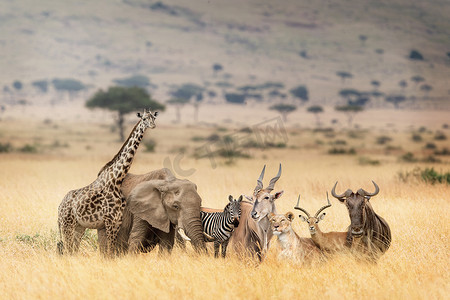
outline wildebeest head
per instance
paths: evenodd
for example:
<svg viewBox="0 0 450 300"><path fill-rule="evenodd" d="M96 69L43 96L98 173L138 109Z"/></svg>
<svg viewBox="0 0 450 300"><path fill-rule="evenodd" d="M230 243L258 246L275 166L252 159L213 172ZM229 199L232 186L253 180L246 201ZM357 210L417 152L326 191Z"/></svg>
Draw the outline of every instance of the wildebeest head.
<svg viewBox="0 0 450 300"><path fill-rule="evenodd" d="M254 190L253 196L249 199L254 203L251 215L254 220L258 222L260 221L271 213L276 213L275 200L281 197L284 191L279 191L274 194L270 194L273 189L275 184L281 175L281 164L280 164L278 173L275 177L271 179L269 184L265 189L262 182L264 175L265 169L265 165L257 181L257 184Z"/></svg>
<svg viewBox="0 0 450 300"><path fill-rule="evenodd" d="M335 187L336 189L337 181L335 184L331 192L331 194L341 202L345 204L348 210L351 221L350 229L353 237L357 238L361 237L364 233L364 225L366 221L366 211L365 209L367 205L371 205L368 202L371 198L379 193L379 188L377 184L373 181L372 182L375 187L375 191L372 193L367 192L361 188L355 193L349 189L345 192L340 195L336 194Z"/></svg>

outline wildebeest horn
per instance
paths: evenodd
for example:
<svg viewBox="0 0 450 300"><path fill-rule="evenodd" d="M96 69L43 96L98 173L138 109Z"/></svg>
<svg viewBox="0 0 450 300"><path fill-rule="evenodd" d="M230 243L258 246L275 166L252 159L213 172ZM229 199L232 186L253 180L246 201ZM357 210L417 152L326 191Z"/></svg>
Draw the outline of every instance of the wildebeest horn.
<svg viewBox="0 0 450 300"><path fill-rule="evenodd" d="M377 184L373 181L372 182L375 187L375 191L373 193L369 193L364 190L363 189L365 196L367 196L371 197L377 195L379 192L379 188Z"/></svg>
<svg viewBox="0 0 450 300"><path fill-rule="evenodd" d="M281 164L280 162L278 173L275 177L271 179L269 185L266 189L270 191L272 191L274 188L274 186L278 179L280 178L281 174Z"/></svg>
<svg viewBox="0 0 450 300"><path fill-rule="evenodd" d="M263 183L262 181L264 177L265 169L266 165L265 164L260 175L257 181L257 184L255 188L255 191L259 190L263 188Z"/></svg>
<svg viewBox="0 0 450 300"><path fill-rule="evenodd" d="M335 191L335 189L337 185L338 182L337 181L331 191L332 196L338 199L342 199L344 197L345 193L345 192L340 195L337 195Z"/></svg>
<svg viewBox="0 0 450 300"><path fill-rule="evenodd" d="M297 204L294 208L295 209L299 210L305 213L306 214L309 219L310 217L310 216L308 212L304 209L300 207L299 208L300 195L299 193Z"/></svg>
<svg viewBox="0 0 450 300"><path fill-rule="evenodd" d="M328 195L328 191L327 194L326 192L327 196L328 205L324 206L317 211L315 215L316 219L317 217L321 212L327 208L331 207L332 206L329 199Z"/></svg>

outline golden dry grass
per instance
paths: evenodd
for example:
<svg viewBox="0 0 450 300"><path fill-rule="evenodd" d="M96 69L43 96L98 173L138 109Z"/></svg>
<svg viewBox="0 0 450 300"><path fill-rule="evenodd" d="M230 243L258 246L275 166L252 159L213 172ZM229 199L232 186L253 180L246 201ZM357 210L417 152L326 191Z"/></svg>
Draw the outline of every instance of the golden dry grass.
<svg viewBox="0 0 450 300"><path fill-rule="evenodd" d="M187 253L177 249L169 256L158 256L157 252L108 260L101 257L95 247L95 232L90 232L85 240L80 254L73 257L58 257L55 249L57 237L56 230L57 206L68 190L86 185L92 181L101 167L120 147L114 136L101 127L78 126L68 134L65 127L49 129L41 128L41 144L51 144L54 139L53 129L61 141L69 139L69 148L62 148L38 154L0 154L0 188L2 192L0 204L0 299L95 298L139 298L246 298L250 299L277 298L380 299L446 299L450 293L449 252L450 223L448 218L450 185L428 185L419 181L402 182L397 177L398 172L411 170L415 165L398 162L396 157L384 154L382 150L366 152L381 160L380 166L359 165L355 156L331 156L313 143L318 137L311 132L291 132L287 149L250 150L254 159L240 159L230 165L219 159L217 168L212 168L208 159L196 160L188 155L182 160L182 168L195 168L195 173L188 178L197 184L205 206L223 207L229 194L236 195L252 191L263 164L267 164L266 181L275 174L280 161L283 165L283 174L275 189L284 189L285 193L277 203L279 214L293 209L298 193L302 194L302 206L311 211L325 204L325 191L330 190L335 181L339 180L338 190L363 188L372 191L370 180L375 180L381 188L380 194L371 200L374 208L391 226L393 237L392 246L376 265L367 265L346 256L340 256L318 265L303 267L284 261L277 261L277 247L274 239L266 261L259 266L231 255L226 260L196 255L189 247ZM131 171L135 173L142 173L162 167L164 158L174 158L173 148L184 144L193 147L189 139L194 135L209 135L214 129L195 128L188 132L180 128L162 127L150 134L158 141L157 153L146 153L140 148ZM333 205L320 225L323 231L344 230L349 223L347 212L343 205L332 199ZM26 124L18 122L13 129L4 123L2 140L15 141L33 141L33 134L21 135L15 139L6 133L17 131ZM394 138L402 142L404 148L419 153L421 148L407 141L410 133L399 132ZM302 236L308 236L306 225L296 217L293 228ZM433 165L439 170L448 171L448 164ZM100 133L101 143L93 142ZM348 141L356 146L362 142Z"/></svg>

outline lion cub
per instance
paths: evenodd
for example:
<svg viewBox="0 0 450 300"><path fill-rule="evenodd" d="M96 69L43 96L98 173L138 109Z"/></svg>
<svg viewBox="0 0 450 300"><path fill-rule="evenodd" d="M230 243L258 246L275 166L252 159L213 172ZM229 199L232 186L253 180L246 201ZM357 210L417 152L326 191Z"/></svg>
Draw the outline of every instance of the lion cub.
<svg viewBox="0 0 450 300"><path fill-rule="evenodd" d="M295 215L291 212L287 212L286 214L278 214L276 215L272 213L269 216L269 220L271 224L271 229L274 235L278 236L278 241L282 249L278 257L280 259L288 259L297 261L303 263L309 263L314 259L321 257L321 251L315 244L311 238L307 238L299 237L295 231L293 230L291 225Z"/></svg>

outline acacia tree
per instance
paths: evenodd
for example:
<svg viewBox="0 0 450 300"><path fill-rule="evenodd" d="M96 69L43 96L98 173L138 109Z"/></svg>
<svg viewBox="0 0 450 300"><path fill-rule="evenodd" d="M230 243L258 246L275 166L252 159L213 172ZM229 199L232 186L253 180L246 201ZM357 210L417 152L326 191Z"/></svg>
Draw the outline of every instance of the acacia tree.
<svg viewBox="0 0 450 300"><path fill-rule="evenodd" d="M294 88L293 88L289 91L294 97L299 99L302 103L307 102L309 99L309 95L307 87L303 85L300 85Z"/></svg>
<svg viewBox="0 0 450 300"><path fill-rule="evenodd" d="M198 113L199 107L202 102L203 98L203 94L204 88L200 86L195 84L188 83L183 85L171 91L170 94L173 98L168 103L175 106L177 113L177 123L181 121L181 117L180 112L181 108L187 103L190 102L193 97L196 98L193 100L194 110L195 108L194 119L196 123L198 118Z"/></svg>
<svg viewBox="0 0 450 300"><path fill-rule="evenodd" d="M154 100L151 97L145 89L138 87L119 87L110 87L107 91L99 90L85 103L88 108L99 108L106 109L117 112L117 124L121 141L124 141L124 119L125 115L131 112L134 112L141 109L148 108L152 110L164 110L165 106Z"/></svg>
<svg viewBox="0 0 450 300"><path fill-rule="evenodd" d="M339 71L335 73L337 74L336 75L340 77L342 81L342 84L345 84L346 79L349 79L353 77L354 76L350 73L345 71Z"/></svg>
<svg viewBox="0 0 450 300"><path fill-rule="evenodd" d="M424 98L426 98L427 100L430 91L432 90L432 86L428 84L423 84L422 86L421 84L420 90L424 92Z"/></svg>
<svg viewBox="0 0 450 300"><path fill-rule="evenodd" d="M411 77L411 79L414 83L415 84L415 88L416 88L418 84L425 81L425 77L424 79L423 77L419 75L414 75L416 76Z"/></svg>
<svg viewBox="0 0 450 300"><path fill-rule="evenodd" d="M345 105L343 106L336 106L335 109L337 111L345 113L347 115L347 119L349 127L351 127L354 118L357 113L362 111L365 109L361 106L357 105Z"/></svg>
<svg viewBox="0 0 450 300"><path fill-rule="evenodd" d="M386 101L393 104L396 110L397 109L399 108L399 104L405 101L406 99L406 97L402 95L390 95L385 97Z"/></svg>
<svg viewBox="0 0 450 300"><path fill-rule="evenodd" d="M287 115L297 109L296 106L288 104L276 104L269 107L270 110L274 110L279 112L282 116L284 122L288 121L287 120Z"/></svg>
<svg viewBox="0 0 450 300"><path fill-rule="evenodd" d="M314 105L307 108L307 111L314 114L316 119L316 125L319 127L321 124L319 114L324 112L322 111L324 111L322 106L318 105Z"/></svg>
<svg viewBox="0 0 450 300"><path fill-rule="evenodd" d="M176 111L176 118L175 122L178 123L182 122L181 121L181 108L184 107L185 104L189 102L190 101L182 98L173 98L169 100L168 99L167 104L172 105L175 107Z"/></svg>

